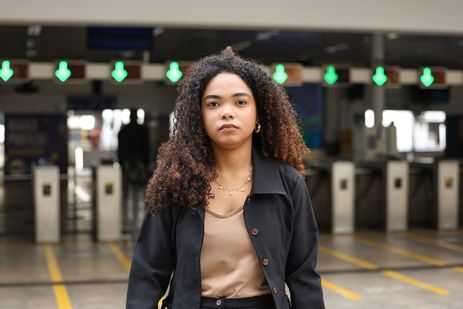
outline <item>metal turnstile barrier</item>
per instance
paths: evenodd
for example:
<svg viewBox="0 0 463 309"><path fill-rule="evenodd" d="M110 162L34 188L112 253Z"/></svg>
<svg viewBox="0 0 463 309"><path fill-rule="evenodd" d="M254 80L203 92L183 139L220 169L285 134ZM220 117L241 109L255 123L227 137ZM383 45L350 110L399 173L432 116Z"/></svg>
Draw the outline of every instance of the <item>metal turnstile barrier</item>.
<svg viewBox="0 0 463 309"><path fill-rule="evenodd" d="M386 194L386 216L385 231L404 231L408 229L408 211L409 177L409 171L408 162L402 161L388 161L386 169L386 181L387 185Z"/></svg>
<svg viewBox="0 0 463 309"><path fill-rule="evenodd" d="M33 169L34 203L35 211L35 238L37 243L48 242L60 242L60 185L59 168L56 166L35 166Z"/></svg>
<svg viewBox="0 0 463 309"><path fill-rule="evenodd" d="M122 209L122 190L121 171L118 165L101 165L96 168L96 203L95 216L96 240L101 241L111 241L121 239L122 219L121 213Z"/></svg>
<svg viewBox="0 0 463 309"><path fill-rule="evenodd" d="M351 162L343 161L333 162L331 170L332 202L332 233L336 234L345 233L354 233L354 212L355 190L354 164Z"/></svg>
<svg viewBox="0 0 463 309"><path fill-rule="evenodd" d="M459 168L459 162L455 160L442 160L437 163L437 227L439 230L446 229L457 229L458 227L459 190L459 179L460 175Z"/></svg>
<svg viewBox="0 0 463 309"><path fill-rule="evenodd" d="M404 161L373 161L357 162L356 167L357 196L356 197L356 222L358 228L379 229L387 231L403 231L408 229L408 206L409 184L409 176L408 163Z"/></svg>
<svg viewBox="0 0 463 309"><path fill-rule="evenodd" d="M352 233L354 230L354 195L355 190L354 171L354 167L352 162L344 161L338 161L331 163L324 163L312 164L307 172L306 182L310 191L318 224L322 229L329 230L334 234L345 233Z"/></svg>
<svg viewBox="0 0 463 309"><path fill-rule="evenodd" d="M427 162L415 162L411 163L412 169L410 173L413 178L413 187L410 199L410 209L411 223L415 226L421 226L425 225L440 230L458 228L460 184L459 179L460 175L459 162L455 160L441 160L436 162L434 160Z"/></svg>

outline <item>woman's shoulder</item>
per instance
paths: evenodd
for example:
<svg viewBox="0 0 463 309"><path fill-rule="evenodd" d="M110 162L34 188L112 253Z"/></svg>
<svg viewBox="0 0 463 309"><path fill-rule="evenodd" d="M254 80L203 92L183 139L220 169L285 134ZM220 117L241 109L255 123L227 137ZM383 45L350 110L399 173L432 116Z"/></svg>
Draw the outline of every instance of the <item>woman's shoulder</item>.
<svg viewBox="0 0 463 309"><path fill-rule="evenodd" d="M295 168L289 164L288 163L276 158L268 157L269 162L277 168L282 180L295 184L297 182L301 179L304 179L304 176Z"/></svg>

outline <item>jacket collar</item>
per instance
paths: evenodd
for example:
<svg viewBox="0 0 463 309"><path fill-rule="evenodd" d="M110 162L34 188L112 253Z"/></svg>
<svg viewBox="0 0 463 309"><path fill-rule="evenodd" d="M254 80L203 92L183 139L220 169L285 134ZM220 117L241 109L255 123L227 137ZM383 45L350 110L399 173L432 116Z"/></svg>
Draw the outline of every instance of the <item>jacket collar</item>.
<svg viewBox="0 0 463 309"><path fill-rule="evenodd" d="M275 159L266 157L257 149L254 146L252 150L253 174L253 186L250 194L286 194L281 178L278 167L278 163Z"/></svg>

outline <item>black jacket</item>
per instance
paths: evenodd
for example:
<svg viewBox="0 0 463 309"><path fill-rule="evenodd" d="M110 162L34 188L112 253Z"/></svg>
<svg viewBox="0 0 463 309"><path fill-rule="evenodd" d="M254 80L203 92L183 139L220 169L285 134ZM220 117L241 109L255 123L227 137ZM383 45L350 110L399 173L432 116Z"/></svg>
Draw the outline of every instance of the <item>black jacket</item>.
<svg viewBox="0 0 463 309"><path fill-rule="evenodd" d="M252 156L254 177L253 187L244 205L244 220L267 282L273 294L276 309L317 309L324 308L323 295L319 276L315 270L317 256L318 230L304 178L292 167L275 159L267 158L253 150ZM204 230L204 208L200 207L194 209L172 205L162 209L158 215L145 217L134 252L128 285L127 309L155 309L159 300L166 290L173 271L169 294L164 304L173 309L200 309L201 288L200 259ZM285 294L285 281L291 291L291 306Z"/></svg>

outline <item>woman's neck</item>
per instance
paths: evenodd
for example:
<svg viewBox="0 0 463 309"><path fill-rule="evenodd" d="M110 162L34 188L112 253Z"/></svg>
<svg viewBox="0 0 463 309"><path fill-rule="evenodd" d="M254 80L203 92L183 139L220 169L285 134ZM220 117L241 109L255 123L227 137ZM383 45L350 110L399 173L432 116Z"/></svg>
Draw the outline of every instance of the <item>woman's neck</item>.
<svg viewBox="0 0 463 309"><path fill-rule="evenodd" d="M216 164L216 172L223 178L231 178L236 175L242 174L243 171L247 173L252 166L252 144L244 146L234 149L215 148L214 153Z"/></svg>

